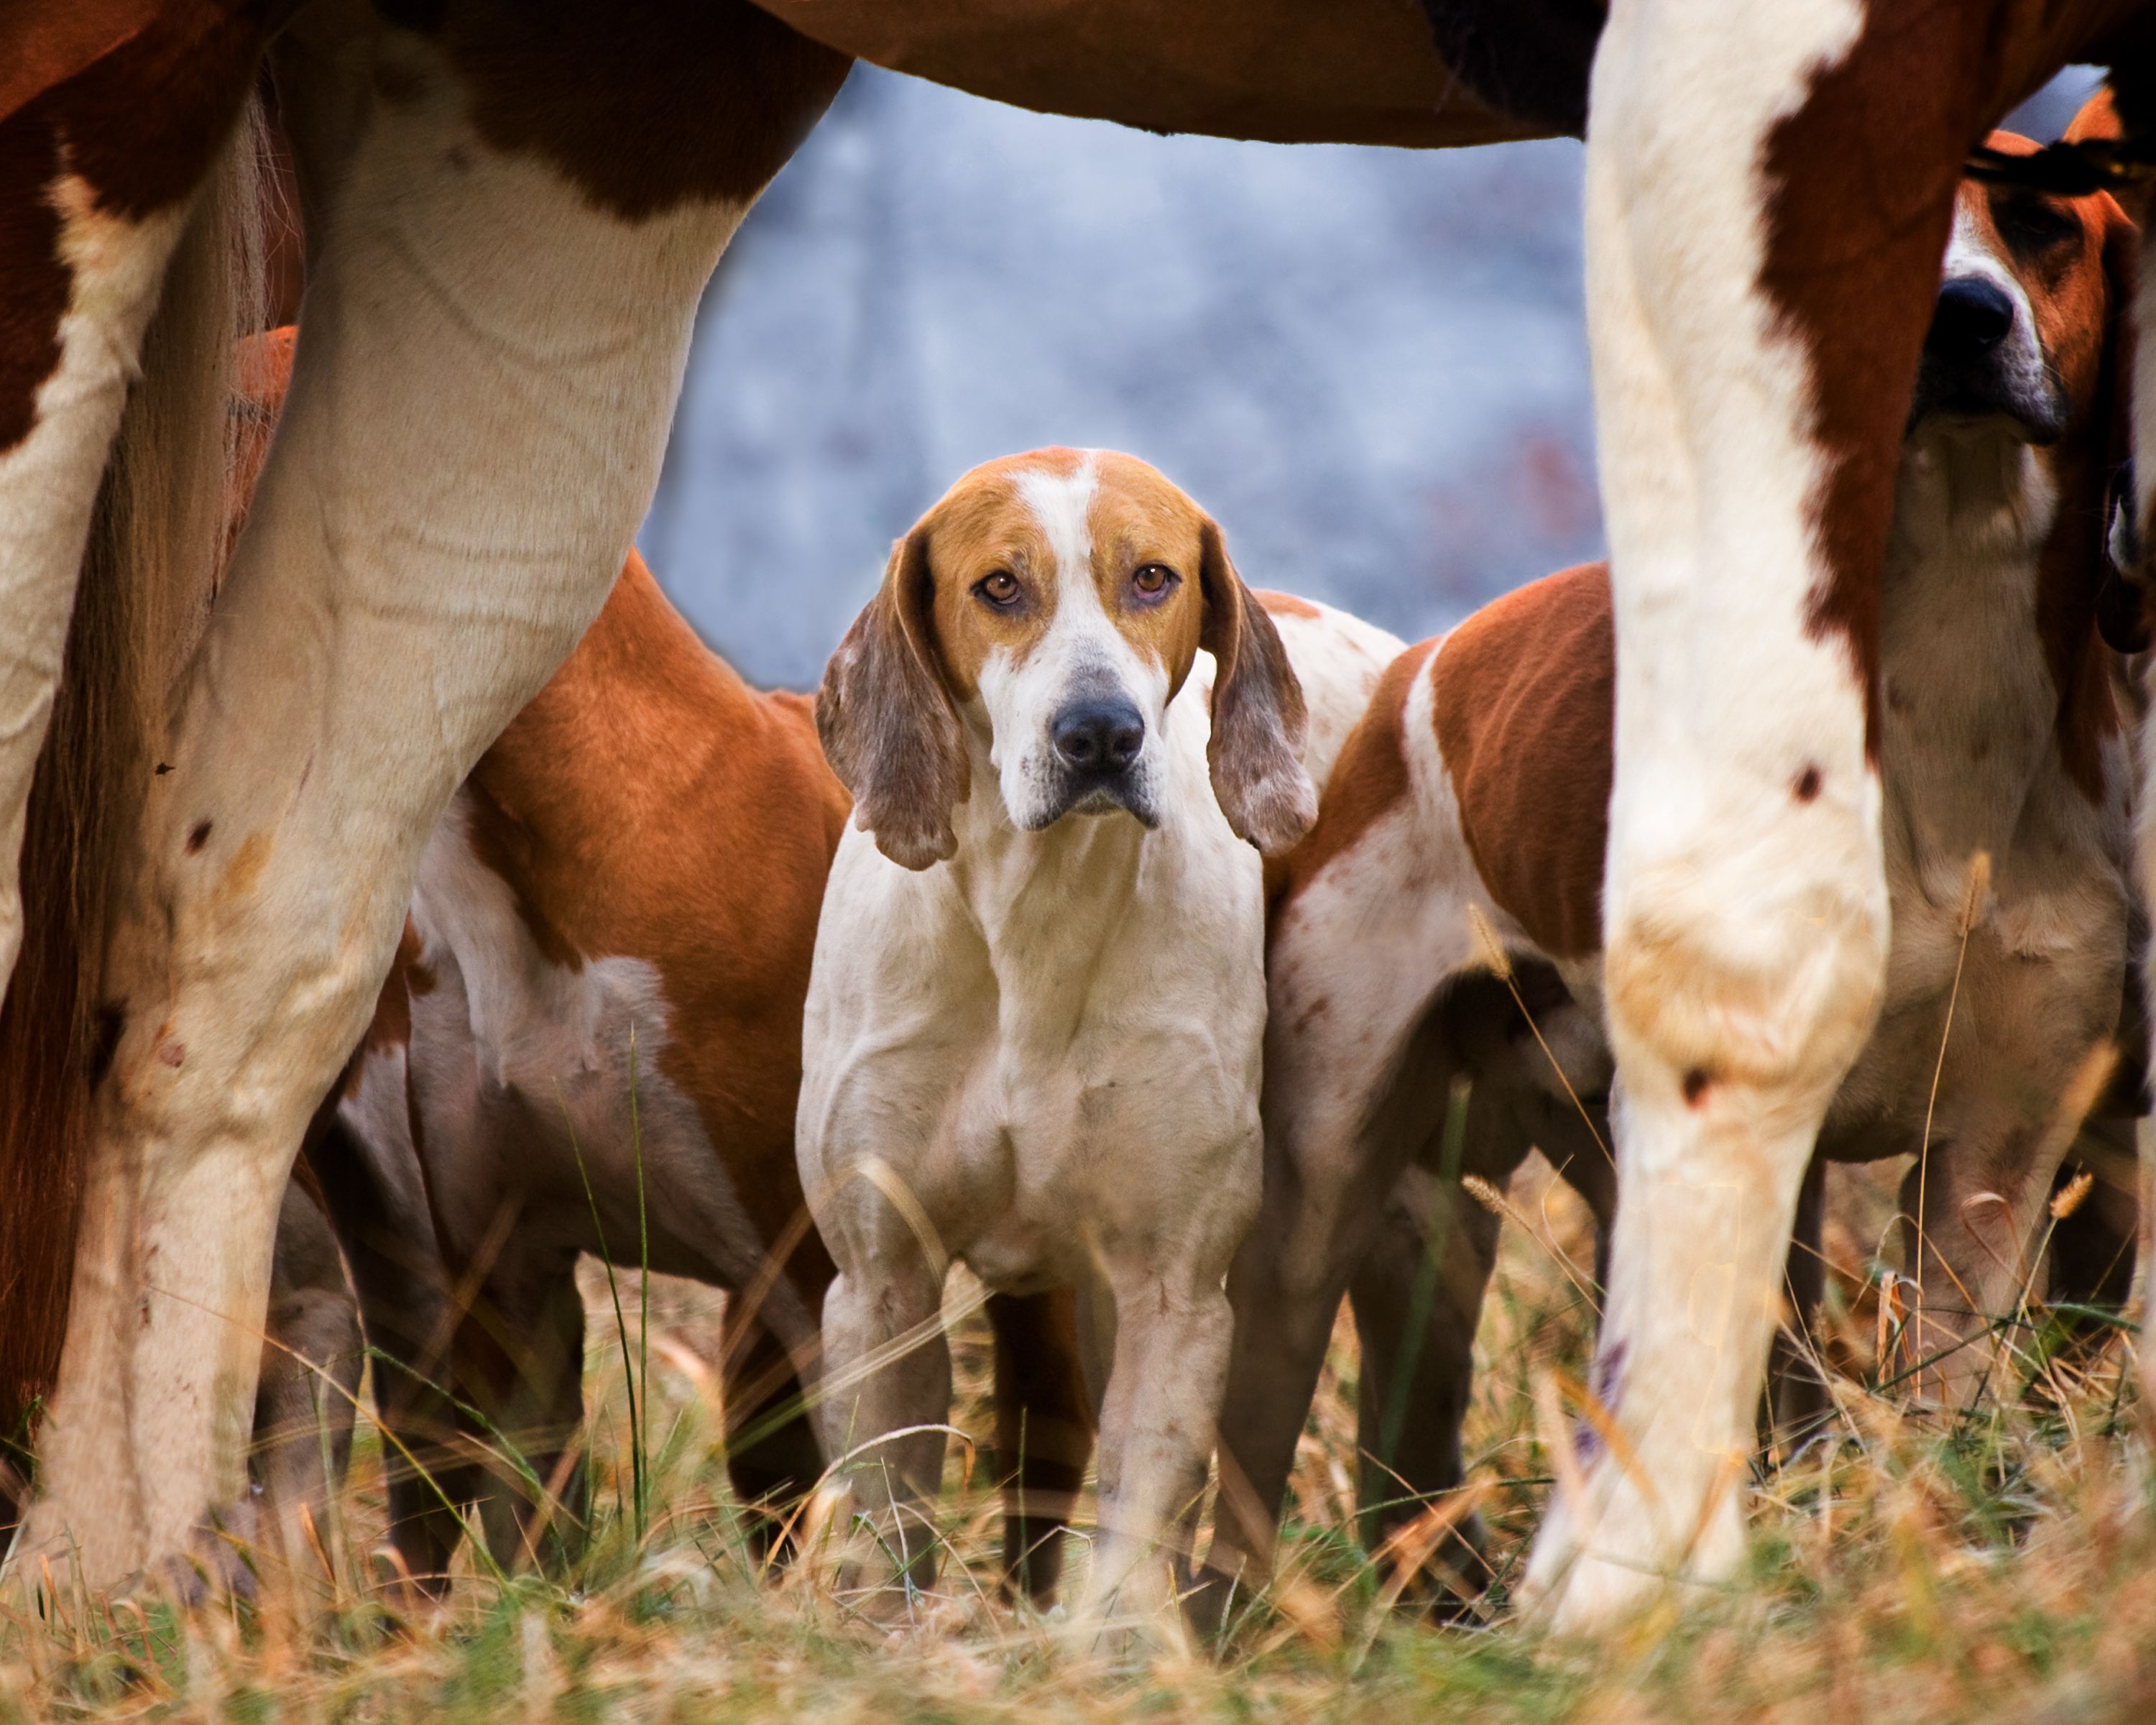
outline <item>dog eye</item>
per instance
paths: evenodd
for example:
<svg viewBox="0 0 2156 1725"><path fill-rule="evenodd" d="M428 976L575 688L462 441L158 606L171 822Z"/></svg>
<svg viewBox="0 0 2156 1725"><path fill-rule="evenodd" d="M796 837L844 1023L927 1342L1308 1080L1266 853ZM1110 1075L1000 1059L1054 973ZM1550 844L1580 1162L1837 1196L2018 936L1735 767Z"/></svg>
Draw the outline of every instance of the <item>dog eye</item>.
<svg viewBox="0 0 2156 1725"><path fill-rule="evenodd" d="M1157 598L1166 592L1178 578L1172 569L1157 562L1141 566L1132 577L1133 588L1141 595L1148 598Z"/></svg>
<svg viewBox="0 0 2156 1725"><path fill-rule="evenodd" d="M2056 244L2079 232L2081 225L2076 215L2049 199L2025 197L2000 199L1994 208L1994 221L2009 245L2020 251L2041 251Z"/></svg>
<svg viewBox="0 0 2156 1725"><path fill-rule="evenodd" d="M1014 604L1021 595L1022 588L1016 578L1007 570L996 570L977 583L973 590L990 604L1001 608L1008 608Z"/></svg>

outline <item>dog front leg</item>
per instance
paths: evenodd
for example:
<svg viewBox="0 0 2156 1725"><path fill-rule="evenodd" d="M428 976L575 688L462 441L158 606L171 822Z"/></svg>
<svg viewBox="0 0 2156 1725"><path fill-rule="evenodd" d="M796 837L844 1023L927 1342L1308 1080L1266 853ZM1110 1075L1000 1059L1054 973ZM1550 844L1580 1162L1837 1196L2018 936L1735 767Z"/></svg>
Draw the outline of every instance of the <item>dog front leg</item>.
<svg viewBox="0 0 2156 1725"><path fill-rule="evenodd" d="M905 1617L937 1576L938 1539L932 1508L940 1493L952 1389L950 1354L940 1320L943 1277L906 1240L861 1261L853 1261L844 1233L832 1240L841 1270L824 1296L821 1421L825 1453L834 1458L851 1495L851 1521L839 1581L839 1595L878 1618Z"/></svg>
<svg viewBox="0 0 2156 1725"><path fill-rule="evenodd" d="M1141 1629L1173 1601L1183 1555L1171 1550L1169 1535L1202 1493L1227 1373L1234 1317L1217 1276L1164 1276L1152 1264L1121 1264L1111 1255L1106 1267L1116 1305L1114 1355L1101 1417L1098 1455L1098 1524L1083 1606L1083 1620L1091 1625Z"/></svg>
<svg viewBox="0 0 2156 1725"><path fill-rule="evenodd" d="M2034 1283L2041 1220L2063 1147L2043 1142L2056 1136L2017 1126L1984 1142L1978 1134L1946 1137L1911 1168L1903 1181L1902 1210L1905 1259L1919 1292L1904 1339L1904 1358L1914 1368L1917 1396L1955 1409L2012 1388L2017 1317L2025 1296L2046 1291Z"/></svg>

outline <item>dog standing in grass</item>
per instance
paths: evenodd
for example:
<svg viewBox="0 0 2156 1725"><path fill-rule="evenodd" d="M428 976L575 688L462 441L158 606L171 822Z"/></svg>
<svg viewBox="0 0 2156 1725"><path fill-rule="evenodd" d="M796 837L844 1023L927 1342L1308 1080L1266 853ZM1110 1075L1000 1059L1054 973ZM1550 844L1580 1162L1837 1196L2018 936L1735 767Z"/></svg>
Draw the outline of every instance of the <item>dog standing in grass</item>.
<svg viewBox="0 0 2156 1725"><path fill-rule="evenodd" d="M827 754L856 802L824 898L807 1004L798 1145L803 1186L839 1271L824 1304L823 1435L844 1470L864 1538L848 1579L886 1607L932 1575L952 1373L939 1317L947 1268L958 1260L1004 1295L1074 1285L1099 1413L1100 1517L1085 1611L1143 1615L1172 1598L1172 1568L1158 1543L1202 1489L1228 1358L1231 1322L1222 1279L1259 1204L1259 1066L1265 1014L1262 860L1302 836L1316 801L1301 761L1305 700L1275 624L1231 567L1217 525L1150 466L1115 453L1048 449L969 472L895 548L883 585L830 662L817 713Z"/></svg>

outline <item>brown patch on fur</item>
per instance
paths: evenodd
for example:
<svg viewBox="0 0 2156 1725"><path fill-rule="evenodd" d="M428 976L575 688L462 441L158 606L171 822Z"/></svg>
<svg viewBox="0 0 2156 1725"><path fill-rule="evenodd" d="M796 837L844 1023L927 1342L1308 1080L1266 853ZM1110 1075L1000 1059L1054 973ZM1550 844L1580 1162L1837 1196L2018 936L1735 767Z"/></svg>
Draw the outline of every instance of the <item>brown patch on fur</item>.
<svg viewBox="0 0 2156 1725"><path fill-rule="evenodd" d="M1205 608L1199 644L1213 654L1217 664L1208 757L1214 790L1235 834L1269 856L1285 853L1303 838L1316 819L1317 798L1299 759L1306 718L1303 694L1271 619L1251 596L1229 560L1219 527L1208 519L1202 530L1200 575Z"/></svg>
<svg viewBox="0 0 2156 1725"><path fill-rule="evenodd" d="M1493 898L1546 954L1561 958L1583 956L1599 949L1599 911L1614 758L1614 623L1607 565L1595 562L1558 572L1507 594L1469 618L1445 639L1432 672L1435 737L1457 796L1462 829L1479 873Z"/></svg>
<svg viewBox="0 0 2156 1725"><path fill-rule="evenodd" d="M1026 108L1110 120L1146 129L1265 140L1451 146L1539 135L1540 127L1496 112L1442 59L1428 18L1411 0L1332 0L1316 8L1293 0L1182 0L1167 8L1152 0L941 0L935 5L900 8L883 0L762 0L772 11L816 39L890 68Z"/></svg>
<svg viewBox="0 0 2156 1725"><path fill-rule="evenodd" d="M943 675L934 634L936 581L931 565L928 517L895 545L880 589L853 624L829 663L816 703L816 721L825 757L854 800L857 823L874 834L880 850L904 867L922 870L956 853L950 811L969 793L970 772L964 740Z"/></svg>
<svg viewBox="0 0 2156 1725"><path fill-rule="evenodd" d="M470 90L476 127L499 150L541 156L569 176L598 206L635 221L692 200L746 203L761 192L806 136L844 82L850 59L798 33L744 0L613 0L613 3L531 5L520 0L444 0L437 30Z"/></svg>
<svg viewBox="0 0 2156 1725"><path fill-rule="evenodd" d="M846 795L826 764L804 700L757 693L697 639L633 552L608 602L577 650L477 765L469 785L477 798L516 814L517 897L567 952L641 958L659 971L669 1012L660 1069L691 1100L736 1190L767 1241L780 1241L801 1200L793 1147L802 1019L825 877L848 815ZM790 1260L812 1310L830 1271L813 1230Z"/></svg>
<svg viewBox="0 0 2156 1725"><path fill-rule="evenodd" d="M1304 619L1316 619L1324 614L1319 606L1297 596L1270 589L1251 589L1251 595L1267 614L1275 618L1289 617Z"/></svg>
<svg viewBox="0 0 2156 1725"><path fill-rule="evenodd" d="M61 173L79 177L90 189L100 213L136 220L177 203L202 182L239 110L263 36L258 8L208 0L89 0L82 7L49 8L27 32L11 33L1 80L10 99L0 110L0 255L9 261L0 275L0 454L20 443L34 424L36 393L60 362L59 325L70 299L71 275L60 259L61 221L50 194Z"/></svg>
<svg viewBox="0 0 2156 1725"><path fill-rule="evenodd" d="M1867 753L1877 758L1879 591L1899 449L1963 162L1994 121L2133 8L2087 3L2043 9L1936 3L1912 8L1872 3L1857 40L1841 59L1818 70L1802 103L1771 128L1764 152L1766 245L1760 285L1784 330L1803 345L1810 362L1813 439L1825 456L1825 475L1809 503L1822 572L1811 597L1808 626L1814 639L1842 640L1866 702Z"/></svg>
<svg viewBox="0 0 2156 1725"><path fill-rule="evenodd" d="M1316 878L1332 859L1351 848L1374 823L1409 794L1409 778L1406 757L1405 707L1412 685L1440 644L1434 638L1408 648L1385 669L1373 689L1365 712L1344 742L1321 800L1316 820L1303 839L1283 858L1268 860L1266 876L1268 906L1276 910Z"/></svg>

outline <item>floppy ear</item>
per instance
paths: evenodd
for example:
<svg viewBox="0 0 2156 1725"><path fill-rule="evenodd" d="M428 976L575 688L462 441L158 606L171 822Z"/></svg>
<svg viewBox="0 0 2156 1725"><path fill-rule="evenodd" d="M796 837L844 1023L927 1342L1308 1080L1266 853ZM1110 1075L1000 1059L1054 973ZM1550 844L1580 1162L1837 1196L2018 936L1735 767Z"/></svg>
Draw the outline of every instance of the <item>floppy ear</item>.
<svg viewBox="0 0 2156 1725"><path fill-rule="evenodd" d="M895 544L881 588L849 630L828 664L815 707L819 732L828 762L854 799L855 819L886 856L910 870L924 870L956 852L951 810L968 794L969 773L963 732L932 650L932 589L926 523Z"/></svg>
<svg viewBox="0 0 2156 1725"><path fill-rule="evenodd" d="M2102 255L2111 322L2103 353L2102 388L2108 398L2106 470L2110 478L2105 498L2103 576L2097 598L2098 632L2113 649L2132 655L2149 646L2151 602L2133 478L2133 379L2136 333L2133 321L2140 241L2138 229L2119 206L2107 195L2102 198L2108 218Z"/></svg>
<svg viewBox="0 0 2156 1725"><path fill-rule="evenodd" d="M1252 597L1228 560L1219 529L1209 519L1202 529L1201 584L1204 613L1199 644L1214 655L1217 666L1212 696L1209 764L1215 795L1234 831L1266 855L1283 853L1299 840L1316 818L1316 794L1299 758L1306 723L1303 694L1272 620Z"/></svg>
<svg viewBox="0 0 2156 1725"><path fill-rule="evenodd" d="M2066 128L2060 142L2066 145L2118 145L2124 140L2124 127L2112 90L2107 82L2085 102ZM2112 193L2130 218L2138 223L2148 218L2148 182L2136 177L2116 182Z"/></svg>

